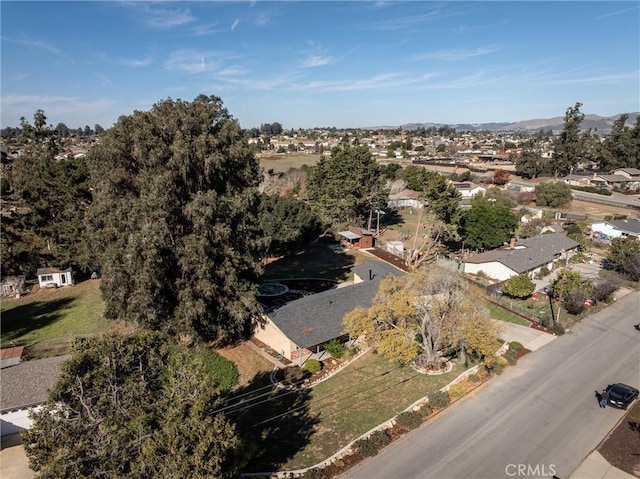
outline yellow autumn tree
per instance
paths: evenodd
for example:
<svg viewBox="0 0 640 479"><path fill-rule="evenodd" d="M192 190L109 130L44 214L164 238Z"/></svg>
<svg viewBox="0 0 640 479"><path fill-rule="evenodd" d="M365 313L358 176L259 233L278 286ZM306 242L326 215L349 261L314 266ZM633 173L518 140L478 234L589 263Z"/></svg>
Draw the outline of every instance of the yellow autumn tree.
<svg viewBox="0 0 640 479"><path fill-rule="evenodd" d="M482 357L496 350L495 328L484 311L478 292L456 272L430 264L404 276L383 279L370 309L366 310L359 308L349 313L345 318L345 330L353 338L360 337L386 357L406 364L412 361L418 365L429 368L437 368L445 350L456 349L462 353L475 353Z"/></svg>

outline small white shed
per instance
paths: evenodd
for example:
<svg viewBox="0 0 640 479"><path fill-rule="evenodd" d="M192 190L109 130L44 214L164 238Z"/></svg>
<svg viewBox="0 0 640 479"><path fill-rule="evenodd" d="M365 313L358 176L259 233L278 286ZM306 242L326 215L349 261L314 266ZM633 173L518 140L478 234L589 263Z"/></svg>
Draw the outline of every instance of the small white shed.
<svg viewBox="0 0 640 479"><path fill-rule="evenodd" d="M40 288L54 288L72 285L72 269L61 270L56 268L38 268L37 273Z"/></svg>

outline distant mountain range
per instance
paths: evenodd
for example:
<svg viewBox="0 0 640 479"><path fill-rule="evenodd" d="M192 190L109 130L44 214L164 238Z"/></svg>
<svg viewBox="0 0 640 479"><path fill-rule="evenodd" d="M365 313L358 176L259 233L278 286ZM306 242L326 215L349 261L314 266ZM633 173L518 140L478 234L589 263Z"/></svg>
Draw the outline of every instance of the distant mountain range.
<svg viewBox="0 0 640 479"><path fill-rule="evenodd" d="M430 123L411 123L400 125L401 129L414 130L420 128L442 127L446 126L457 129L455 131L468 131L475 132L479 131L502 132L519 132L534 133L541 130L557 132L564 128L564 115L547 119L539 119L527 120L516 122L499 122L475 124L452 124ZM581 126L583 130L592 129L596 130L601 133L606 133L610 131L614 122L621 114L607 117L603 117L595 114L589 114L585 116ZM633 127L640 112L628 113L627 125Z"/></svg>

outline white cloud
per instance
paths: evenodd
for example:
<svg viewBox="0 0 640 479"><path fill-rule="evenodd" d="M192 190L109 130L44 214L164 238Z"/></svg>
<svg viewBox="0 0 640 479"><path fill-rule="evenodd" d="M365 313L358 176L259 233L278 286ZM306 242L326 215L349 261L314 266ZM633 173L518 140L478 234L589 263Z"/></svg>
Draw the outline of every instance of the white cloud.
<svg viewBox="0 0 640 479"><path fill-rule="evenodd" d="M24 37L20 38L16 38L2 37L2 41L8 41L21 44L30 48L42 50L59 55L63 55L62 54L61 50L53 45L44 41L36 39Z"/></svg>
<svg viewBox="0 0 640 479"><path fill-rule="evenodd" d="M192 50L179 50L170 54L169 57L164 64L165 69L172 71L176 71L186 73L199 73L212 69L216 64L207 63L207 59L213 55L207 52L203 52Z"/></svg>
<svg viewBox="0 0 640 479"><path fill-rule="evenodd" d="M236 28L239 23L240 20L238 19L234 19L236 20L232 23L231 27L231 31L235 31Z"/></svg>
<svg viewBox="0 0 640 479"><path fill-rule="evenodd" d="M144 4L130 4L142 10L144 16L141 18L142 22L153 28L164 29L169 29L187 24L196 20L196 19L191 13L189 9L157 7L156 5Z"/></svg>
<svg viewBox="0 0 640 479"><path fill-rule="evenodd" d="M147 66L151 64L152 63L152 59L148 57L147 58L139 59L121 59L120 62L123 65L138 68Z"/></svg>
<svg viewBox="0 0 640 479"><path fill-rule="evenodd" d="M402 87L413 85L418 85L437 75L435 74L425 74L414 77L409 77L406 73L393 73L381 74L368 79L330 80L320 80L308 82L307 84L298 85L294 88L301 90L310 90L330 92L333 91L352 91L376 89L384 89Z"/></svg>
<svg viewBox="0 0 640 479"><path fill-rule="evenodd" d="M313 67L323 66L332 63L334 59L330 56L313 55L309 57L303 61L302 66L306 68Z"/></svg>
<svg viewBox="0 0 640 479"><path fill-rule="evenodd" d="M500 50L497 46L487 46L470 50L456 49L446 50L442 50L413 55L412 59L417 60L426 59L430 59L448 61L458 61L489 54Z"/></svg>

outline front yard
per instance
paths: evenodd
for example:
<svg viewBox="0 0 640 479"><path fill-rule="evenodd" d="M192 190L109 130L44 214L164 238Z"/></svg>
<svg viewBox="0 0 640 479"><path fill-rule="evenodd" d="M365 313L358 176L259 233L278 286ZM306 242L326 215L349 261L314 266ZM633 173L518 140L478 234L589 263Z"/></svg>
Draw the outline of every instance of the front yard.
<svg viewBox="0 0 640 479"><path fill-rule="evenodd" d="M291 444L283 430L282 439L264 442L266 462L260 464L254 463L247 472L264 471L273 466L280 470L294 470L312 466L326 459L364 433L393 417L416 401L448 384L465 369L464 364L456 364L451 372L435 376L421 374L409 367L401 367L372 352L368 352L360 358L327 380L310 389L292 392L280 391L279 396L274 394L268 406L256 407L247 409L240 423L248 428L260 423L260 427L270 431L276 426L282 428L283 422L275 422L280 415L288 415L292 423L306 427L307 431L295 430L299 440L298 444ZM272 458L281 458L281 464L273 464ZM265 432L260 430L259 435L264 436Z"/></svg>

